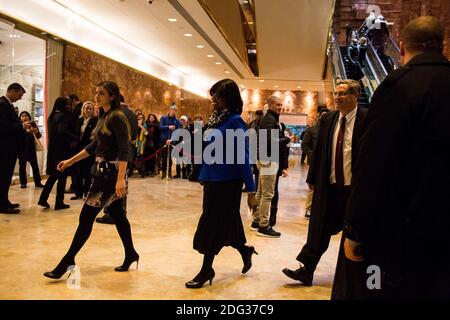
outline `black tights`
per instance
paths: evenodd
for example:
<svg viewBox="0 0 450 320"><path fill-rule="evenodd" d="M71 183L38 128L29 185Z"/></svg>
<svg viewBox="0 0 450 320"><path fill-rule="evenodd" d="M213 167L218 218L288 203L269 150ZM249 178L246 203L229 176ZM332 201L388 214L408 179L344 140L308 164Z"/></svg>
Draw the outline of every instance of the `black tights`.
<svg viewBox="0 0 450 320"><path fill-rule="evenodd" d="M215 254L213 253L205 253L204 256L202 267L199 274L197 275L204 274L209 274L212 268L213 260L214 262ZM241 245L233 246L233 248L235 248L240 253L243 259L244 259L245 256L248 249L248 247L244 244L239 244Z"/></svg>
<svg viewBox="0 0 450 320"><path fill-rule="evenodd" d="M85 204L82 209L79 220L79 224L71 245L63 260L73 260L78 252L79 252L89 237L96 217L102 208L93 207ZM108 208L108 212L114 220L118 232L123 244L125 251L125 257L133 257L136 253L133 245L130 225L124 213L122 203L123 199L120 199L113 202Z"/></svg>

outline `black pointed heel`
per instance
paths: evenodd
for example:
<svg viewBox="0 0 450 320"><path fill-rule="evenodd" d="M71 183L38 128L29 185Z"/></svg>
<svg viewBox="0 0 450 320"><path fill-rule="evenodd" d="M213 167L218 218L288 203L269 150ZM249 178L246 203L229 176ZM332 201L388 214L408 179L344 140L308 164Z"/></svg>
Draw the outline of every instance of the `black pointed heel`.
<svg viewBox="0 0 450 320"><path fill-rule="evenodd" d="M204 275L205 274L200 273L192 280L185 283L186 288L195 289L203 287L204 283L208 281L209 281L209 284L212 285L212 281L215 276L215 272L212 268L211 270L208 274Z"/></svg>
<svg viewBox="0 0 450 320"><path fill-rule="evenodd" d="M120 266L115 268L115 271L118 272L124 272L128 271L132 263L136 262L136 270L138 269L139 257L139 256L137 253L134 257L130 258L125 258L124 263Z"/></svg>
<svg viewBox="0 0 450 320"><path fill-rule="evenodd" d="M242 256L244 263L243 270L242 268L242 273L244 274L248 272L252 266L252 255L254 254L258 255L258 254L253 246L248 246L246 251L245 256Z"/></svg>
<svg viewBox="0 0 450 320"><path fill-rule="evenodd" d="M59 279L67 272L69 272L69 278L71 274L73 269L73 266L75 266L75 262L73 258L69 259L67 259L63 258L63 259L53 271L47 272L44 273L44 276L53 279Z"/></svg>

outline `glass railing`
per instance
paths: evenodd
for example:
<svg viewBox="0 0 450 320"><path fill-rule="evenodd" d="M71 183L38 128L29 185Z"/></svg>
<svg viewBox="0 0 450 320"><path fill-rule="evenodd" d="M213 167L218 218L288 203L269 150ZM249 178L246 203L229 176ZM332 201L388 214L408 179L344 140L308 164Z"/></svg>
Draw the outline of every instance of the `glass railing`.
<svg viewBox="0 0 450 320"><path fill-rule="evenodd" d="M336 82L335 84L336 80L341 79L347 79L347 77L343 60L339 46L336 40L336 38L334 34L332 34L330 38L329 49L329 56L330 56L333 68L333 84L335 88Z"/></svg>
<svg viewBox="0 0 450 320"><path fill-rule="evenodd" d="M374 76L378 79L378 84L382 82L386 77L387 76L387 72L383 64L375 50L373 46L369 41L368 44L368 48L366 56L366 58L370 64L374 72Z"/></svg>

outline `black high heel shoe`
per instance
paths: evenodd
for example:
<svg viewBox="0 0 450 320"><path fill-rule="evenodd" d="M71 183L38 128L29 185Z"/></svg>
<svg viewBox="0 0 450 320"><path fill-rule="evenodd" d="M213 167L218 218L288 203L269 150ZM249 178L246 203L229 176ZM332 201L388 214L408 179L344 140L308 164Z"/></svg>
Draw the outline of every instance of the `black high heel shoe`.
<svg viewBox="0 0 450 320"><path fill-rule="evenodd" d="M132 258L128 258L126 257L122 265L120 266L115 268L115 271L120 272L124 272L128 271L129 268L132 263L136 262L136 270L138 269L139 257L140 256L136 253Z"/></svg>
<svg viewBox="0 0 450 320"><path fill-rule="evenodd" d="M244 264L242 271L243 274L247 273L250 269L252 266L252 255L254 254L258 255L258 254L253 246L248 246L245 255L242 256Z"/></svg>
<svg viewBox="0 0 450 320"><path fill-rule="evenodd" d="M69 274L69 278L71 274L71 269L70 267L75 265L75 262L73 258L63 258L56 268L53 271L44 273L44 276L53 279L60 279L66 272L70 271Z"/></svg>
<svg viewBox="0 0 450 320"><path fill-rule="evenodd" d="M192 280L188 282L185 283L186 288L194 289L201 288L204 284L206 282L209 280L210 285L212 285L212 281L215 275L215 272L212 268L211 270L208 274L204 274L200 273Z"/></svg>

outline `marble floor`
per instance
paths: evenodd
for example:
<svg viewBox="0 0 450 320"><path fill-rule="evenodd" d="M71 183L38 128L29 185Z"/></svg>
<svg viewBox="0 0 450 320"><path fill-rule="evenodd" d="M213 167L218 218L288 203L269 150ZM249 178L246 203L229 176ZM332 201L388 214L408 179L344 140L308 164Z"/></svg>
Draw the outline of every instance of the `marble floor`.
<svg viewBox="0 0 450 320"><path fill-rule="evenodd" d="M22 212L18 215L0 215L0 299L229 299L254 299L258 300L277 299L289 299L306 300L329 299L337 256L340 235L333 238L315 273L314 287L304 287L297 282L287 278L281 271L284 267L297 268L296 256L306 240L308 223L304 216L304 203L307 187L305 183L306 167L294 163L288 177L280 180L280 202L276 230L283 234L279 239L263 238L250 231L251 218L244 197L240 207L248 244L254 245L259 254L253 257L253 267L246 275L241 275L242 261L240 256L233 248L225 247L213 262L216 273L212 286L208 284L197 290L185 289L184 283L194 277L202 264L202 256L192 249L192 240L201 211L202 190L200 185L186 180L176 179L166 182L156 178L130 178L128 213L136 248L140 255L139 269L124 273L114 272L114 267L123 262L123 248L114 226L96 223L90 238L75 260L80 269L80 277L70 277L80 279L79 287L76 282L66 282L67 276L56 282L42 276L43 272L52 270L68 248L77 226L79 213L83 202L79 200L69 201L70 195L66 194L66 201L72 208L61 211L45 210L36 205L40 192L30 182L27 189L20 189L19 185L11 186L10 200L21 204ZM54 191L48 202L54 207Z"/></svg>

